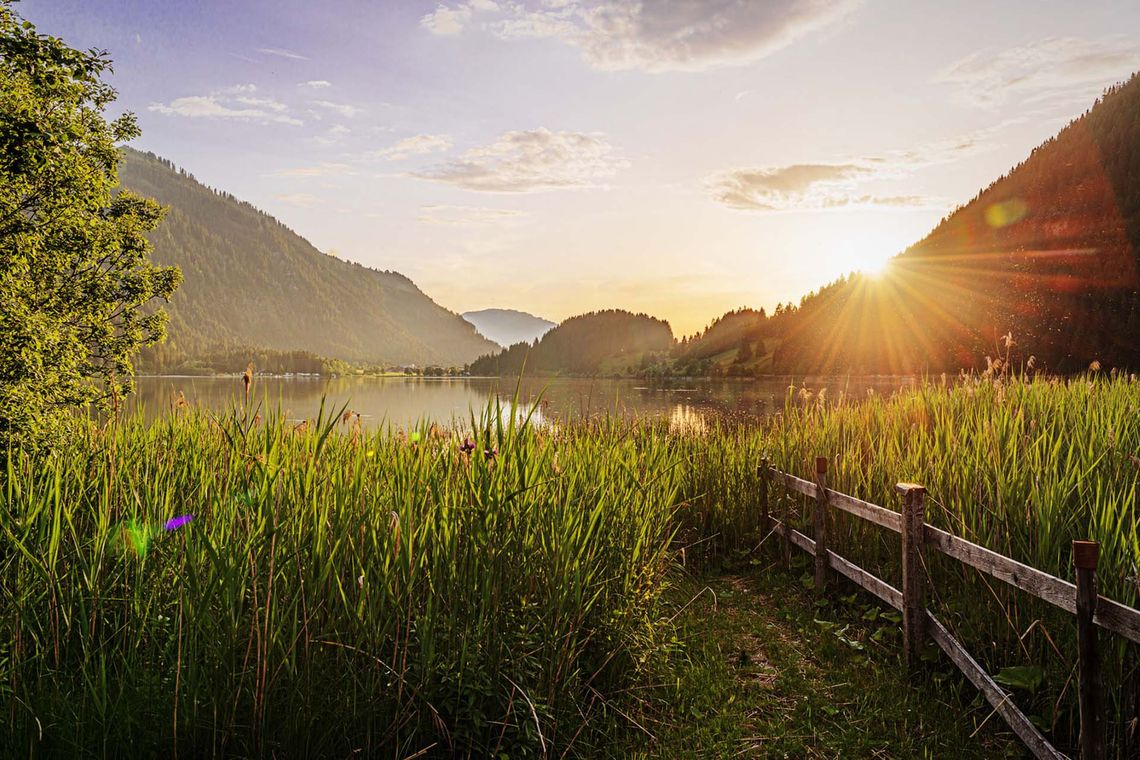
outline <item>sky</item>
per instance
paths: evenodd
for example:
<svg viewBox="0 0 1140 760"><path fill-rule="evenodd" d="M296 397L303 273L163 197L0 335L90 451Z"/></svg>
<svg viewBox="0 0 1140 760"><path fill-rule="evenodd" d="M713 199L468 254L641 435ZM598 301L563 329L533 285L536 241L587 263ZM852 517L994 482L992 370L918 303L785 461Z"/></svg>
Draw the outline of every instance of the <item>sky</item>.
<svg viewBox="0 0 1140 760"><path fill-rule="evenodd" d="M829 0L471 0L438 2L362 0L22 0L15 9L44 32L78 47L104 49L114 62L115 107L137 114L143 135L131 144L168 158L206 183L263 208L332 256L407 275L438 303L457 312L492 307L521 309L554 320L597 309L622 308L667 319L678 336L694 333L728 310L790 302L850 271L875 271L1090 106L1103 88L1140 69L1140 2Z"/></svg>

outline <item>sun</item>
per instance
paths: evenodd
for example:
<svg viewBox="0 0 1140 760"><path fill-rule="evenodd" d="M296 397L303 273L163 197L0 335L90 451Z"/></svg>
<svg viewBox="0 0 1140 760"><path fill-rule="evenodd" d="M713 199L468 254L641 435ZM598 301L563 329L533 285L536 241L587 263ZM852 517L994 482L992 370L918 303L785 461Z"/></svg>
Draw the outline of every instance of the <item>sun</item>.
<svg viewBox="0 0 1140 760"><path fill-rule="evenodd" d="M894 246L876 237L868 237L865 241L846 246L846 257L852 268L867 276L874 278L879 278L886 274L895 251Z"/></svg>
<svg viewBox="0 0 1140 760"><path fill-rule="evenodd" d="M870 257L864 261L859 270L861 273L874 279L879 279L886 275L890 268L893 257L889 255L885 257L877 258Z"/></svg>

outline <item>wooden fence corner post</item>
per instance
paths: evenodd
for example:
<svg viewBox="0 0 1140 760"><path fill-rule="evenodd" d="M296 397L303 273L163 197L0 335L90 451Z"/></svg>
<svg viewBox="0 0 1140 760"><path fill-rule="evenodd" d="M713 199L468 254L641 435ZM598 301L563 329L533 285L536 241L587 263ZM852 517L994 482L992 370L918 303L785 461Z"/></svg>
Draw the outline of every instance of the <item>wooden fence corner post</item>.
<svg viewBox="0 0 1140 760"><path fill-rule="evenodd" d="M926 631L925 582L922 551L924 539L925 515L925 487L908 483L898 483L895 489L902 495L901 544L904 659L908 670L912 672L917 669Z"/></svg>
<svg viewBox="0 0 1140 760"><path fill-rule="evenodd" d="M766 535L770 525L769 508L769 463L767 457L762 457L757 472L760 487L759 496L759 500L761 511L761 533Z"/></svg>
<svg viewBox="0 0 1140 760"><path fill-rule="evenodd" d="M1076 612L1078 640L1079 676L1080 747L1082 760L1100 760L1106 756L1103 686L1097 643L1097 628L1093 621L1098 601L1096 570L1098 561L1099 547L1096 542L1075 540L1072 544L1073 559L1076 572Z"/></svg>
<svg viewBox="0 0 1140 760"><path fill-rule="evenodd" d="M815 573L814 580L817 593L823 593L826 587L827 575L827 569L829 565L827 541L827 479L828 457L817 457L815 463L817 492L813 522L815 546Z"/></svg>

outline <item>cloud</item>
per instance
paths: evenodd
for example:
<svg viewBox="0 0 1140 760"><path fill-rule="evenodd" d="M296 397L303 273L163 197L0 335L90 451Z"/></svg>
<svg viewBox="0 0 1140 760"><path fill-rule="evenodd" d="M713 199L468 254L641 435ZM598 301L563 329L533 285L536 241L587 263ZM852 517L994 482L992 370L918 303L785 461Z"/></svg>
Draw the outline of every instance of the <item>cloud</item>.
<svg viewBox="0 0 1140 760"><path fill-rule="evenodd" d="M309 80L298 84L299 87L314 89L321 89L328 88L332 86L331 82L324 80Z"/></svg>
<svg viewBox="0 0 1140 760"><path fill-rule="evenodd" d="M350 165L342 163L322 162L316 165L279 170L268 175L274 177L301 178L351 175L357 173Z"/></svg>
<svg viewBox="0 0 1140 760"><path fill-rule="evenodd" d="M421 155L448 150L452 144L450 138L445 135L422 134L405 138L386 148L371 153L368 157L382 160L395 161L403 160L416 155Z"/></svg>
<svg viewBox="0 0 1140 760"><path fill-rule="evenodd" d="M811 33L839 22L861 4L861 0L706 0L700 3L693 0L546 0L538 6L515 3L468 2L440 6L420 20L423 27L438 35L457 35L479 18L480 27L503 39L548 38L577 46L590 66L605 70L638 69L647 71L698 70L753 62L785 47Z"/></svg>
<svg viewBox="0 0 1140 760"><path fill-rule="evenodd" d="M176 115L190 118L223 119L294 125L302 125L301 121L290 115L287 106L271 98L263 98L240 94L252 92L256 89L253 85L235 85L203 95L178 98L167 104L154 102L148 106L148 110L166 115Z"/></svg>
<svg viewBox="0 0 1140 760"><path fill-rule="evenodd" d="M308 57L286 49L276 48L257 48L256 52L267 55L294 60L310 60Z"/></svg>
<svg viewBox="0 0 1140 760"><path fill-rule="evenodd" d="M715 173L704 180L705 188L714 199L732 208L763 212L834 209L853 207L926 207L943 205L941 200L912 194L882 195L867 192L860 186L873 182L905 179L924 168L952 163L987 151L995 147L990 137L1021 119L1011 119L990 127L953 138L935 141L908 149L891 151L839 161L829 161L754 168L737 168Z"/></svg>
<svg viewBox="0 0 1140 760"><path fill-rule="evenodd" d="M502 224L517 220L524 215L518 210L463 206L432 205L421 207L417 221L428 224L447 226L468 227L490 226Z"/></svg>
<svg viewBox="0 0 1140 760"><path fill-rule="evenodd" d="M291 205L306 207L311 207L320 203L320 199L312 194L306 193L289 193L287 194L279 194L274 196L275 200Z"/></svg>
<svg viewBox="0 0 1140 760"><path fill-rule="evenodd" d="M1053 37L1002 50L980 50L951 64L935 75L932 82L953 86L960 101L977 106L996 106L1008 100L1015 100L1024 105L1050 101L1088 101L1109 85L1127 78L1130 73L1140 68L1140 44L1135 38L1117 37L1095 40L1067 37Z"/></svg>
<svg viewBox="0 0 1140 760"><path fill-rule="evenodd" d="M315 105L332 111L347 118L351 118L362 112L362 109L352 105L332 102L325 100L317 100Z"/></svg>
<svg viewBox="0 0 1140 760"><path fill-rule="evenodd" d="M613 147L598 135L573 132L553 132L543 127L532 131L514 131L505 133L489 145L468 150L458 159L409 175L472 190L509 193L595 186L629 164L626 160L616 155Z"/></svg>

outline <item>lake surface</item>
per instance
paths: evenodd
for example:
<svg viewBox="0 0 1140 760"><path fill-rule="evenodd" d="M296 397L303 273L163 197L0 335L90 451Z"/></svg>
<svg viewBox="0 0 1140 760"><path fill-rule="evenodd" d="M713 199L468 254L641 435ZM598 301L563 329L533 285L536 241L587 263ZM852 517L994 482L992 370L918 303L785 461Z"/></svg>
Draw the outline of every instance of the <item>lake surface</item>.
<svg viewBox="0 0 1140 760"><path fill-rule="evenodd" d="M782 409L790 385L817 393L824 388L828 398L865 396L869 390L886 395L915 383L914 378L885 376L863 377L799 377L748 379L677 379L651 384L643 380L525 379L519 390L520 400L529 405L539 402L538 419L610 414L668 419L675 427L697 431L715 419L745 423L758 421ZM324 396L327 408L337 411L344 405L361 415L365 427L406 427L422 420L466 428L472 411L478 416L495 397L507 404L516 391L517 379L493 378L256 377L251 397L269 409L280 407L289 418L299 420L316 418ZM180 392L188 404L220 412L242 403L244 393L241 377L163 377L137 377L137 393L130 402L151 419L170 411Z"/></svg>

